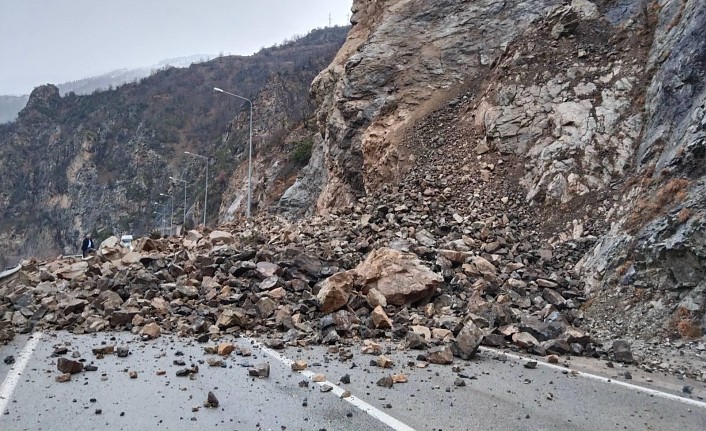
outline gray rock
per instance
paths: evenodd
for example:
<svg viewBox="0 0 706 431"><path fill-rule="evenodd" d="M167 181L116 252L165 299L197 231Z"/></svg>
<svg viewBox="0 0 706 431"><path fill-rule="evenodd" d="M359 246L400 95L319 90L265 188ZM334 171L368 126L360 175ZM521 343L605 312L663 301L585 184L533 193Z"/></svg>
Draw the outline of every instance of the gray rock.
<svg viewBox="0 0 706 431"><path fill-rule="evenodd" d="M381 378L376 382L377 387L378 386L388 388L392 388L393 386L393 380L392 376L386 376Z"/></svg>
<svg viewBox="0 0 706 431"><path fill-rule="evenodd" d="M129 347L125 346L117 346L115 350L116 355L121 358L127 357L129 354Z"/></svg>
<svg viewBox="0 0 706 431"><path fill-rule="evenodd" d="M427 346L424 337L420 334L409 331L406 336L406 343L408 348L413 349L420 349L418 350L425 349Z"/></svg>
<svg viewBox="0 0 706 431"><path fill-rule="evenodd" d="M475 356L477 350L483 340L484 335L481 329L471 322L466 322L461 330L452 342L451 347L454 356L467 360Z"/></svg>
<svg viewBox="0 0 706 431"><path fill-rule="evenodd" d="M198 297L198 289L195 287L181 284L177 284L176 287L176 291L178 292L185 297L190 298L194 298Z"/></svg>
<svg viewBox="0 0 706 431"><path fill-rule="evenodd" d="M630 345L627 341L621 340L617 340L613 342L612 349L613 359L619 362L632 363L634 360Z"/></svg>
<svg viewBox="0 0 706 431"><path fill-rule="evenodd" d="M219 401L213 392L209 391L207 395L207 399L205 403L204 404L205 407L210 408L215 408L219 406Z"/></svg>
<svg viewBox="0 0 706 431"><path fill-rule="evenodd" d="M263 363L255 365L253 368L248 369L248 375L254 377L265 378L269 377L270 373L270 367L269 363Z"/></svg>
<svg viewBox="0 0 706 431"><path fill-rule="evenodd" d="M570 352L571 348L570 344L566 341L561 339L553 339L555 340L550 340L542 342L541 345L545 350L548 354L562 355L566 354Z"/></svg>

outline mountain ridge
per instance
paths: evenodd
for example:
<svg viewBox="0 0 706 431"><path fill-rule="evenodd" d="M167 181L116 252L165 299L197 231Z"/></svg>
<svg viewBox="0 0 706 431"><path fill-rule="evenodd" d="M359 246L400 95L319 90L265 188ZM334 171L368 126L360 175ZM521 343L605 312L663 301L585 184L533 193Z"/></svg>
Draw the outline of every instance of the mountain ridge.
<svg viewBox="0 0 706 431"><path fill-rule="evenodd" d="M196 54L188 56L165 59L153 65L144 67L115 69L104 73L72 81L56 84L61 94L65 95L72 92L78 95L86 95L96 91L102 91L141 79L168 67L187 67L192 64L209 60L217 56L213 55ZM13 121L17 118L17 114L26 106L29 95L0 95L0 124Z"/></svg>

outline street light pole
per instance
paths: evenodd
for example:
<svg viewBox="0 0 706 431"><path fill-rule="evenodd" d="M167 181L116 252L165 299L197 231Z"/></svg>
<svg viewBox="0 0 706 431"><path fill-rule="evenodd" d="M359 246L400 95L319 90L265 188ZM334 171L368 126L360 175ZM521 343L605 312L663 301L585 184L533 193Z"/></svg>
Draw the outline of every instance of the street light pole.
<svg viewBox="0 0 706 431"><path fill-rule="evenodd" d="M207 208L208 186L208 178L209 180L208 173L208 157L192 153L186 151L183 153L204 159L206 162L206 178L205 191L204 212L203 222L204 228L206 225L206 216Z"/></svg>
<svg viewBox="0 0 706 431"><path fill-rule="evenodd" d="M242 96L237 95L223 90L215 86L212 91L225 94L247 101L249 104L250 109L249 130L249 141L248 164L248 194L247 213L247 218L251 218L251 206L252 184L252 129L253 109L253 105L251 100Z"/></svg>
<svg viewBox="0 0 706 431"><path fill-rule="evenodd" d="M184 184L184 197L183 218L183 226L187 225L186 224L186 217L187 197L187 189L186 191L187 185L187 181L186 181L182 179L178 179L173 177L169 177L170 179L174 181L181 182Z"/></svg>
<svg viewBox="0 0 706 431"><path fill-rule="evenodd" d="M163 209L161 213L162 217L162 223L161 232L162 236L164 236L165 226L165 213ZM158 202L154 202L154 204L159 206L162 207L166 207L166 204L162 204ZM157 212L154 213L157 214Z"/></svg>
<svg viewBox="0 0 706 431"><path fill-rule="evenodd" d="M160 230L161 230L162 235L163 237L164 221L164 217L162 213L162 226ZM160 213L156 211L155 211L152 213L159 215Z"/></svg>
<svg viewBox="0 0 706 431"><path fill-rule="evenodd" d="M163 193L159 193L159 195L165 197L169 197L171 198L170 209L170 236L173 235L173 207L174 199L173 195L168 195Z"/></svg>

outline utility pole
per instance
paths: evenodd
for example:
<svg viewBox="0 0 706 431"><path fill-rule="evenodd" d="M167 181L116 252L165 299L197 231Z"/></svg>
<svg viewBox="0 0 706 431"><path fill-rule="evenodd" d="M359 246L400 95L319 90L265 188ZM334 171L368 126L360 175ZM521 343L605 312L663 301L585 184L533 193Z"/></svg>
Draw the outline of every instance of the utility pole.
<svg viewBox="0 0 706 431"><path fill-rule="evenodd" d="M252 201L251 197L252 191L252 137L253 105L251 100L245 97L241 96L225 91L218 87L214 87L213 90L215 92L226 94L248 102L250 110L249 131L249 140L248 163L248 192L247 213L246 213L248 220L251 216L251 211Z"/></svg>
<svg viewBox="0 0 706 431"><path fill-rule="evenodd" d="M175 178L170 176L169 178L174 181L181 182L184 184L184 202L183 213L183 217L182 232L184 228L185 230L186 220L187 198L187 181L182 179Z"/></svg>
<svg viewBox="0 0 706 431"><path fill-rule="evenodd" d="M327 26L331 27L332 25L332 23L331 14L329 13L328 17L329 25Z"/></svg>

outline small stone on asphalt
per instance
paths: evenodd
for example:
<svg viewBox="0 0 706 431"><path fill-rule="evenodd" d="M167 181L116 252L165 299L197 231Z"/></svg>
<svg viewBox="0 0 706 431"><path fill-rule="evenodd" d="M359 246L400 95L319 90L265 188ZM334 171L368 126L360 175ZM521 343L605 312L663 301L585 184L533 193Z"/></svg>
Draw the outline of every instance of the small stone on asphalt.
<svg viewBox="0 0 706 431"><path fill-rule="evenodd" d="M293 362L291 366L292 371L302 371L306 369L307 367L307 362L302 360L298 360L294 362Z"/></svg>
<svg viewBox="0 0 706 431"><path fill-rule="evenodd" d="M64 373L66 374L61 374L55 377L55 381L61 383L67 382L71 380L71 374L69 373Z"/></svg>
<svg viewBox="0 0 706 431"><path fill-rule="evenodd" d="M312 381L315 382L322 382L326 381L326 378L324 374L316 374L312 377Z"/></svg>
<svg viewBox="0 0 706 431"><path fill-rule="evenodd" d="M207 399L204 405L205 407L210 408L215 408L219 406L219 401L215 395L212 391L209 391L207 395Z"/></svg>
<svg viewBox="0 0 706 431"><path fill-rule="evenodd" d="M269 363L262 363L256 365L248 370L249 375L253 377L265 378L269 377L270 371L270 367Z"/></svg>
<svg viewBox="0 0 706 431"><path fill-rule="evenodd" d="M378 386L388 388L392 388L394 383L392 378L391 376L387 376L378 380L376 384Z"/></svg>

